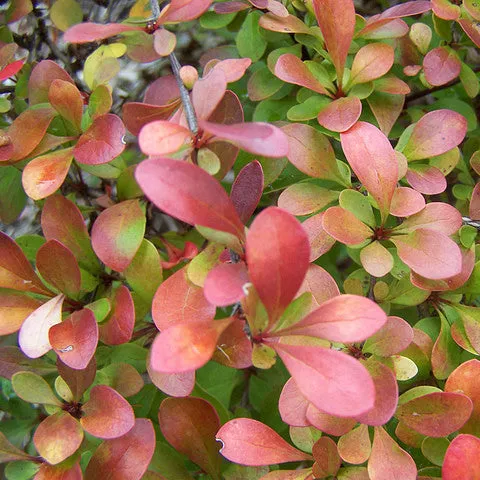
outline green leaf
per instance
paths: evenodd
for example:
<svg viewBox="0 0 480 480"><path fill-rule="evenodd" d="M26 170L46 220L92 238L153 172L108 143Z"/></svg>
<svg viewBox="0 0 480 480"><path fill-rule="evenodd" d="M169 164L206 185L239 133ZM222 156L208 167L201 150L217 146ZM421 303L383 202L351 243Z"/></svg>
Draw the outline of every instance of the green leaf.
<svg viewBox="0 0 480 480"><path fill-rule="evenodd" d="M19 461L10 463L6 466L5 471L5 476L6 480L30 480L37 472L39 468L39 464L35 462L27 461Z"/></svg>
<svg viewBox="0 0 480 480"><path fill-rule="evenodd" d="M32 372L18 372L12 376L12 385L17 395L25 401L31 403L49 404L58 406L62 405L61 401L56 397L48 383L40 376Z"/></svg>
<svg viewBox="0 0 480 480"><path fill-rule="evenodd" d="M45 238L39 235L31 234L33 235L24 235L16 238L15 241L20 247L27 258L30 262L35 263L37 253L40 247L46 242Z"/></svg>
<svg viewBox="0 0 480 480"><path fill-rule="evenodd" d="M70 27L83 21L83 12L81 6L74 0L56 0L50 9L50 18L55 26L62 31L66 31Z"/></svg>
<svg viewBox="0 0 480 480"><path fill-rule="evenodd" d="M241 57L249 57L254 62L260 59L263 55L266 49L267 43L260 31L259 24L259 20L262 15L262 13L258 11L252 11L246 16L245 20L236 37L236 46Z"/></svg>
<svg viewBox="0 0 480 480"><path fill-rule="evenodd" d="M237 12L232 13L228 14L218 14L212 11L209 11L200 17L199 21L200 25L204 28L213 30L218 29L225 27L231 23L236 16Z"/></svg>
<svg viewBox="0 0 480 480"><path fill-rule="evenodd" d="M1 168L0 169L0 220L2 223L9 224L16 220L25 207L27 197L22 186L22 173L13 166L6 166Z"/></svg>

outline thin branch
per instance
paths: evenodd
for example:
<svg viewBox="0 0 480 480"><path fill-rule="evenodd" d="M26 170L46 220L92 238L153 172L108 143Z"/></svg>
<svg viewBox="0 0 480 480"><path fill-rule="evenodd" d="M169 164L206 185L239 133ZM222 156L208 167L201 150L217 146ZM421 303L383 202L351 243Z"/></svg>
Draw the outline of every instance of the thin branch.
<svg viewBox="0 0 480 480"><path fill-rule="evenodd" d="M461 79L456 79L446 84L434 87L416 92L411 93L406 96L406 102L407 104L413 101L441 90L452 87L459 83L460 83ZM476 73L480 72L480 66L475 68L472 70Z"/></svg>
<svg viewBox="0 0 480 480"><path fill-rule="evenodd" d="M463 218L462 216L462 220L465 225L468 225L473 227L477 229L478 230L480 230L480 221L476 221L471 219L468 217L464 216Z"/></svg>
<svg viewBox="0 0 480 480"><path fill-rule="evenodd" d="M152 17L153 19L157 19L160 15L160 9L158 0L150 0L151 9L152 13Z"/></svg>
<svg viewBox="0 0 480 480"><path fill-rule="evenodd" d="M13 85L4 85L0 86L0 95L2 94L13 93L15 90L15 86Z"/></svg>
<svg viewBox="0 0 480 480"><path fill-rule="evenodd" d="M180 76L180 71L181 65L173 52L169 56L173 73L176 79L180 92L181 99L184 109L187 121L189 128L192 133L197 134L198 132L198 124L196 116L193 105L190 98L189 93L182 80Z"/></svg>

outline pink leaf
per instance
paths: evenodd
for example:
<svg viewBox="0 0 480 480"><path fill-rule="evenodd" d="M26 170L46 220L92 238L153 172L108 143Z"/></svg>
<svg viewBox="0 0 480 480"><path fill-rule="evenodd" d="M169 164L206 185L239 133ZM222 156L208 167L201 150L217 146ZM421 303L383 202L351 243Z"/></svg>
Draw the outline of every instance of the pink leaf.
<svg viewBox="0 0 480 480"><path fill-rule="evenodd" d="M467 434L463 434L456 437L449 446L446 452L442 469L442 478L445 480L464 480L468 479L475 480L480 478L480 439L472 435Z"/></svg>
<svg viewBox="0 0 480 480"><path fill-rule="evenodd" d="M472 192L472 195L470 200L469 209L469 215L472 220L480 220L480 182L478 182L475 186Z"/></svg>
<svg viewBox="0 0 480 480"><path fill-rule="evenodd" d="M401 233L412 232L420 228L441 232L446 235L451 235L457 232L462 225L462 220L461 213L454 207L446 203L440 202L431 202L425 206L422 210L406 219L404 222L394 229L395 232Z"/></svg>
<svg viewBox="0 0 480 480"><path fill-rule="evenodd" d="M357 245L362 243L373 236L373 230L355 217L353 213L340 207L331 207L324 212L322 224L324 229L330 236L347 245Z"/></svg>
<svg viewBox="0 0 480 480"><path fill-rule="evenodd" d="M90 362L95 352L98 341L98 326L92 311L88 309L84 309L75 312L61 323L51 327L49 331L49 339L51 345L64 364L74 369L81 370L85 369Z"/></svg>
<svg viewBox="0 0 480 480"><path fill-rule="evenodd" d="M417 480L417 469L414 461L410 455L397 444L381 426L376 426L375 431L371 454L368 463L368 472L370 480L400 479L405 480Z"/></svg>
<svg viewBox="0 0 480 480"><path fill-rule="evenodd" d="M158 329L163 330L176 324L192 322L204 323L213 320L216 311L215 306L208 302L205 297L202 289L191 283L187 280L185 268L177 271L161 284L154 296L152 306L152 317Z"/></svg>
<svg viewBox="0 0 480 480"><path fill-rule="evenodd" d="M362 265L366 272L375 277L382 277L390 272L394 265L394 259L390 252L378 241L374 241L360 251L360 260Z"/></svg>
<svg viewBox="0 0 480 480"><path fill-rule="evenodd" d="M324 211L307 219L302 225L309 239L311 252L310 257L310 261L312 262L330 250L337 241L325 231L323 227L323 219Z"/></svg>
<svg viewBox="0 0 480 480"><path fill-rule="evenodd" d="M268 344L277 351L277 352L294 379L302 394L317 408L327 413L341 417L349 417L356 416L369 411L374 406L375 390L373 382L367 371L358 361L344 353L319 347L307 346L297 346L278 343Z"/></svg>
<svg viewBox="0 0 480 480"><path fill-rule="evenodd" d="M467 131L467 122L464 116L454 111L445 109L441 109L425 114L415 125L407 143L402 152L409 160L418 160L440 155L452 149L460 144L463 140Z"/></svg>
<svg viewBox="0 0 480 480"><path fill-rule="evenodd" d="M206 400L199 398L167 398L161 403L158 414L160 428L167 441L179 452L185 455L192 461L198 465L214 479L220 479L221 458L218 453L219 445L215 439L215 435L220 425L219 417L213 406Z"/></svg>
<svg viewBox="0 0 480 480"><path fill-rule="evenodd" d="M287 423L288 425L302 427L311 425L307 418L307 411L310 403L302 394L298 388L293 378L290 378L285 384L280 395L278 408L283 422Z"/></svg>
<svg viewBox="0 0 480 480"><path fill-rule="evenodd" d="M110 476L114 477L117 480L140 480L144 475L153 456L155 449L155 433L151 420L141 418L135 420L134 426L128 433L118 438L111 440L106 440L97 448L89 462L85 473L87 479L94 480L104 480Z"/></svg>
<svg viewBox="0 0 480 480"><path fill-rule="evenodd" d="M74 149L74 156L77 161L88 165L97 165L110 162L124 151L125 147L123 140L126 131L123 123L118 116L111 114L107 114L95 118L93 122L86 132L80 137Z"/></svg>
<svg viewBox="0 0 480 480"><path fill-rule="evenodd" d="M423 65L425 77L429 84L436 86L444 85L458 77L460 73L462 62L454 51L446 47L438 47L428 52L423 61Z"/></svg>
<svg viewBox="0 0 480 480"><path fill-rule="evenodd" d="M147 155L164 155L176 152L182 147L191 143L192 139L192 134L187 128L172 122L165 120L157 120L143 126L139 133L139 145L142 151Z"/></svg>
<svg viewBox="0 0 480 480"><path fill-rule="evenodd" d="M113 307L107 320L99 326L99 335L102 342L108 345L117 345L129 342L132 336L135 320L135 309L131 293L125 285L122 285L116 289L113 298Z"/></svg>
<svg viewBox="0 0 480 480"><path fill-rule="evenodd" d="M49 341L48 334L50 327L61 322L61 312L64 299L64 295L58 295L42 305L30 314L23 323L19 333L19 346L26 355L31 358L36 358L40 357L46 353L52 348Z"/></svg>
<svg viewBox="0 0 480 480"><path fill-rule="evenodd" d="M387 366L371 357L369 361L362 363L370 374L374 384L376 394L373 408L365 413L354 417L361 423L373 426L385 425L393 416L397 406L398 398L398 385L394 373Z"/></svg>
<svg viewBox="0 0 480 480"><path fill-rule="evenodd" d="M348 130L356 123L360 116L362 111L362 104L357 96L339 98L330 103L319 112L317 119L320 125L329 130L337 132L344 132Z"/></svg>
<svg viewBox="0 0 480 480"><path fill-rule="evenodd" d="M221 101L226 91L227 83L226 76L222 70L218 68L214 68L205 76L201 79L197 80L194 85L192 91L192 101L198 120L205 120L209 118Z"/></svg>
<svg viewBox="0 0 480 480"><path fill-rule="evenodd" d="M252 62L250 58L231 58L233 59L227 58L229 59L222 60L214 64L213 70L220 70L224 73L227 83L235 82L241 79Z"/></svg>
<svg viewBox="0 0 480 480"><path fill-rule="evenodd" d="M286 307L293 299L303 281L308 267L310 254L308 239L300 223L292 216L286 212L276 207L270 207L260 213L253 222L247 236L246 247L247 261L250 277L269 315L271 325L278 319Z"/></svg>
<svg viewBox="0 0 480 480"><path fill-rule="evenodd" d="M293 447L280 437L274 430L258 421L246 418L238 418L230 421L223 425L217 433L216 438L223 444L220 453L230 461L244 465L256 466L276 464L297 461L310 460L311 456Z"/></svg>
<svg viewBox="0 0 480 480"><path fill-rule="evenodd" d="M176 23L187 22L199 17L207 10L212 2L212 0L197 0L193 2L190 0L172 0L169 5L169 7L164 9L160 17L162 23Z"/></svg>
<svg viewBox="0 0 480 480"><path fill-rule="evenodd" d="M171 54L174 50L176 46L176 38L175 34L163 28L160 28L154 32L153 37L153 46L156 53L161 57L166 57Z"/></svg>
<svg viewBox="0 0 480 480"><path fill-rule="evenodd" d="M361 48L356 54L351 68L350 85L369 82L382 76L388 72L392 66L394 61L394 51L392 47L384 43L371 43Z"/></svg>
<svg viewBox="0 0 480 480"><path fill-rule="evenodd" d="M307 410L307 420L316 428L329 435L340 436L351 430L357 423L355 419L347 417L346 418L342 418L328 414L319 410L310 403Z"/></svg>
<svg viewBox="0 0 480 480"><path fill-rule="evenodd" d="M193 225L200 225L233 234L240 238L244 237L244 227L234 207L220 183L214 179L206 172L195 165L166 158L158 158L141 162L137 167L135 173L137 181L149 199L159 208L168 214Z"/></svg>
<svg viewBox="0 0 480 480"><path fill-rule="evenodd" d="M0 82L1 82L15 75L20 71L23 66L25 62L25 60L18 60L13 62L12 62L3 67L0 71Z"/></svg>
<svg viewBox="0 0 480 480"><path fill-rule="evenodd" d="M480 48L480 33L478 27L477 22L469 19L459 19L458 22L464 31L471 40L476 46Z"/></svg>
<svg viewBox="0 0 480 480"><path fill-rule="evenodd" d="M280 195L277 202L279 207L287 211L293 215L307 215L320 210L334 201L338 200L338 192L333 190L321 187L313 183L307 182L292 184L284 190Z"/></svg>
<svg viewBox="0 0 480 480"><path fill-rule="evenodd" d="M408 347L413 340L414 335L412 327L407 322L401 318L396 316L389 316L385 325L365 342L363 351L382 357L388 357L397 354Z"/></svg>
<svg viewBox="0 0 480 480"><path fill-rule="evenodd" d="M445 177L441 171L436 167L428 165L417 165L413 166L410 166L406 174L406 178L409 184L416 190L421 193L428 195L433 195L441 193L445 191L447 184Z"/></svg>
<svg viewBox="0 0 480 480"><path fill-rule="evenodd" d="M151 367L149 359L147 359L147 371L150 378L155 386L168 395L175 397L184 397L190 395L195 385L195 371L185 372L177 374L170 374L154 371Z"/></svg>
<svg viewBox="0 0 480 480"><path fill-rule="evenodd" d="M275 332L274 336L297 335L313 336L335 342L350 343L363 341L377 331L385 324L387 317L384 311L371 300L364 297L353 295L339 295L321 304L318 308L294 325Z"/></svg>
<svg viewBox="0 0 480 480"><path fill-rule="evenodd" d="M92 42L105 39L129 31L142 30L142 27L130 25L113 23L101 24L88 22L75 25L68 29L64 34L64 41L71 43L83 43Z"/></svg>
<svg viewBox="0 0 480 480"><path fill-rule="evenodd" d="M421 211L425 206L425 199L421 194L414 190L407 187L399 187L395 189L390 209L391 214L398 217L407 217Z"/></svg>
<svg viewBox="0 0 480 480"><path fill-rule="evenodd" d="M442 233L426 229L420 228L407 235L395 236L390 239L396 245L399 257L416 273L427 278L435 280L451 277L460 273L462 265L462 258L460 250L457 244L447 236Z"/></svg>
<svg viewBox="0 0 480 480"><path fill-rule="evenodd" d="M206 278L204 286L204 292L206 300L213 305L224 307L240 301L246 294L245 286L249 281L248 273L244 262L233 264L225 263L217 266L210 271Z"/></svg>
<svg viewBox="0 0 480 480"><path fill-rule="evenodd" d="M231 200L237 211L242 222L246 224L254 212L259 202L263 192L264 184L264 176L261 164L256 160L249 163L241 169L232 185L230 196Z"/></svg>
<svg viewBox="0 0 480 480"><path fill-rule="evenodd" d="M261 122L242 123L229 125L212 123L205 121L200 121L199 126L215 137L212 141L224 140L232 143L242 149L253 154L276 158L280 158L286 156L288 152L288 140L285 134L279 128L269 124Z"/></svg>
<svg viewBox="0 0 480 480"><path fill-rule="evenodd" d="M115 271L122 272L129 266L142 242L145 231L146 220L144 212L137 200L127 200L104 210L98 217L95 222L92 229L92 246L96 254L104 264Z"/></svg>
<svg viewBox="0 0 480 480"><path fill-rule="evenodd" d="M135 419L133 410L131 406L120 394L110 387L103 385L95 385L90 392L90 398L82 407L83 416L80 418L80 422L85 431L96 437L104 439L109 439L121 437L131 430L135 423Z"/></svg>
<svg viewBox="0 0 480 480"><path fill-rule="evenodd" d="M359 179L378 204L384 222L388 214L398 177L398 165L393 148L385 135L373 125L365 122L358 122L349 130L341 135L342 148L351 167Z"/></svg>
<svg viewBox="0 0 480 480"><path fill-rule="evenodd" d="M30 105L48 102L48 95L51 83L57 79L69 82L69 83L74 84L73 80L68 73L53 61L51 60L42 60L34 67L29 78L28 85L28 97Z"/></svg>
<svg viewBox="0 0 480 480"><path fill-rule="evenodd" d="M432 0L432 10L435 15L440 18L446 20L455 20L460 17L461 11L460 6L449 2L451 0Z"/></svg>
<svg viewBox="0 0 480 480"><path fill-rule="evenodd" d="M274 72L277 77L285 82L301 86L316 92L330 97L332 96L313 74L308 68L306 64L301 61L295 54L283 54L278 58Z"/></svg>
<svg viewBox="0 0 480 480"><path fill-rule="evenodd" d="M297 294L298 297L305 292L310 292L312 295L312 310L324 303L326 301L336 296L340 295L339 289L334 279L328 272L318 265L314 264L310 264L303 282Z"/></svg>
<svg viewBox="0 0 480 480"><path fill-rule="evenodd" d="M352 0L314 0L313 5L318 24L320 27L326 46L336 70L340 85L343 77L344 68L351 42L353 38L355 25L355 8Z"/></svg>
<svg viewBox="0 0 480 480"><path fill-rule="evenodd" d="M259 25L264 29L276 32L285 33L298 33L311 34L309 27L297 17L294 15L289 15L286 17L279 17L270 13L268 13L261 16L259 21ZM217 3L215 7L220 7Z"/></svg>
<svg viewBox="0 0 480 480"><path fill-rule="evenodd" d="M162 331L156 338L151 347L151 356L150 360L152 370L167 373L181 373L191 371L199 368L208 362L212 356L221 333L232 323L233 319L228 319L211 321L207 323L189 323L174 325Z"/></svg>

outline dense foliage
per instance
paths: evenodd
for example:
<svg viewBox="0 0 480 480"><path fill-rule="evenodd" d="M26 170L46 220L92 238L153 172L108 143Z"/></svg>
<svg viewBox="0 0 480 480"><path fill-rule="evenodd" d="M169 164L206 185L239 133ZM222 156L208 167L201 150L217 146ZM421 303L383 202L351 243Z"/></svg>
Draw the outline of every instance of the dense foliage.
<svg viewBox="0 0 480 480"><path fill-rule="evenodd" d="M480 267L476 238L480 223L480 131L477 121L479 84L480 2L468 0L354 2L350 0L194 0L148 1L10 0L0 10L0 216L5 233L0 232L0 474L9 480L185 480L199 478L218 480L413 480L417 479L474 480L480 478Z"/></svg>

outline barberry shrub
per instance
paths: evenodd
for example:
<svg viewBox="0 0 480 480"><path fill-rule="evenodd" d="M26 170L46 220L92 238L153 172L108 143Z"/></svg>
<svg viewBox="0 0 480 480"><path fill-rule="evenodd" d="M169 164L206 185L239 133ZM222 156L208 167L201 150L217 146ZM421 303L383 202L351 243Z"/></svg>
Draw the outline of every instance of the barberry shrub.
<svg viewBox="0 0 480 480"><path fill-rule="evenodd" d="M480 268L476 238L480 223L480 131L477 124L479 81L480 3L472 0L417 0L404 2L336 0L193 0L149 1L12 0L2 3L0 37L0 217L4 232L0 232L0 473L8 480L188 480L199 478L215 480L428 480L480 479Z"/></svg>

